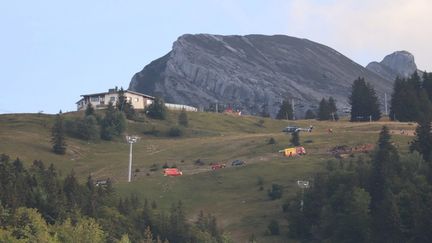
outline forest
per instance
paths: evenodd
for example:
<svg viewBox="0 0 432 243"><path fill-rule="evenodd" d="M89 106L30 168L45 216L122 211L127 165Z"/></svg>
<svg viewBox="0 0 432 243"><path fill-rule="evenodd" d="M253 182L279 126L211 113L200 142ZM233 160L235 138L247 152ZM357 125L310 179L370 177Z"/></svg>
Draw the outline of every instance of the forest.
<svg viewBox="0 0 432 243"><path fill-rule="evenodd" d="M134 195L126 198L117 199L111 180L96 183L90 175L85 184L80 184L73 171L63 179L53 165L46 167L42 161L36 159L29 168L25 168L22 161L18 158L12 161L7 155L1 154L0 159L0 242L144 242L148 243L153 242L229 242L228 238L218 229L216 218L201 211L194 223L189 223L186 218L182 202L173 203L171 209L167 211L159 209L156 201L147 199L142 202Z"/></svg>

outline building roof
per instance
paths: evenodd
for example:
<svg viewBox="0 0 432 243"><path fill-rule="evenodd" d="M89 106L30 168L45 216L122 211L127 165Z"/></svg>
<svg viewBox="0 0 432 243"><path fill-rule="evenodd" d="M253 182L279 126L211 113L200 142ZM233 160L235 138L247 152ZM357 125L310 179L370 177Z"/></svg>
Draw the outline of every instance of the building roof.
<svg viewBox="0 0 432 243"><path fill-rule="evenodd" d="M111 93L118 93L118 89L117 91L111 92L103 92L99 93L87 94L81 95L81 97L85 97L96 96L105 95ZM129 93L145 97L146 98L154 99L155 97L144 94L137 92L129 90L124 90L125 93Z"/></svg>

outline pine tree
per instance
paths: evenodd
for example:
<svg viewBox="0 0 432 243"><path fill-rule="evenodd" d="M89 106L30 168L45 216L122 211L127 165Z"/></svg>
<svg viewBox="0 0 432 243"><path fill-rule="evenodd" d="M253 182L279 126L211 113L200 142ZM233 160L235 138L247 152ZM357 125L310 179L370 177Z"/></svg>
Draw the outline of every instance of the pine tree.
<svg viewBox="0 0 432 243"><path fill-rule="evenodd" d="M63 190L65 194L67 200L68 208L71 209L78 208L81 206L82 202L82 198L81 187L78 182L77 178L75 177L75 173L72 169L72 172L64 179L63 186Z"/></svg>
<svg viewBox="0 0 432 243"><path fill-rule="evenodd" d="M146 114L150 117L155 119L164 120L166 119L167 109L166 109L164 101L160 98L156 97L152 104L148 106L145 110L146 110Z"/></svg>
<svg viewBox="0 0 432 243"><path fill-rule="evenodd" d="M77 125L77 135L79 135L79 138L89 141L94 141L98 139L100 135L100 132L97 120L94 115L89 115L85 117L84 118L84 119L79 121Z"/></svg>
<svg viewBox="0 0 432 243"><path fill-rule="evenodd" d="M298 130L297 132L295 132L291 133L291 137L292 136L290 140L290 142L291 142L293 146L299 146L300 144L300 138Z"/></svg>
<svg viewBox="0 0 432 243"><path fill-rule="evenodd" d="M400 221L397 206L394 200L393 194L391 190L391 186L398 173L399 161L399 156L396 149L392 144L390 140L390 136L388 128L384 126L380 133L377 150L372 161L372 169L370 177L370 183L369 190L371 197L371 212L373 224L373 239L377 242L396 242L391 240L397 239L401 236Z"/></svg>
<svg viewBox="0 0 432 243"><path fill-rule="evenodd" d="M105 112L105 116L102 120L101 123L101 138L105 140L111 140L116 136L118 136L122 134L122 133L126 128L126 121L123 113L121 112L116 111L112 103L110 102L106 111Z"/></svg>
<svg viewBox="0 0 432 243"><path fill-rule="evenodd" d="M416 71L411 77L407 79L403 79L397 78L394 84L390 112L390 117L392 120L405 121L417 121L421 119L426 115L430 115L432 112L432 104L429 95L428 90L432 88L432 83L429 83L427 74L423 76L423 86L418 75Z"/></svg>
<svg viewBox="0 0 432 243"><path fill-rule="evenodd" d="M289 102L288 100L284 100L281 105L278 113L277 114L276 119L281 119L292 120L293 118L293 113L292 106Z"/></svg>
<svg viewBox="0 0 432 243"><path fill-rule="evenodd" d="M188 117L186 112L183 108L178 117L178 121L179 125L186 127L188 126Z"/></svg>
<svg viewBox="0 0 432 243"><path fill-rule="evenodd" d="M92 102L89 102L86 108L85 112L85 116L93 116L95 115L95 111L91 103Z"/></svg>
<svg viewBox="0 0 432 243"><path fill-rule="evenodd" d="M65 140L65 133L63 125L63 118L61 110L56 116L56 119L53 127L52 128L52 134L51 138L52 146L52 151L57 154L65 154L67 146Z"/></svg>
<svg viewBox="0 0 432 243"><path fill-rule="evenodd" d="M407 112L405 105L409 105L404 100L404 96L406 92L406 88L407 89L405 80L402 79L398 77L395 80L393 87L393 92L391 98L390 115L390 119L393 120L398 120L402 121L407 120L404 116L406 114L402 111L406 110Z"/></svg>
<svg viewBox="0 0 432 243"><path fill-rule="evenodd" d="M119 91L118 92L118 98L116 104L116 109L124 113L125 114L127 119L131 120L135 118L136 114L135 110L132 105L130 99L128 102L127 96L126 98L125 92L122 87L121 87Z"/></svg>
<svg viewBox="0 0 432 243"><path fill-rule="evenodd" d="M422 85L426 92L430 101L432 101L432 73L430 73L424 72L422 77L423 81L423 83Z"/></svg>
<svg viewBox="0 0 432 243"><path fill-rule="evenodd" d="M366 109L370 115L373 121L376 121L380 119L381 118L381 114L380 109L378 98L375 90L371 84L369 83L367 83L368 97L367 95L368 99L367 108L370 108L368 109Z"/></svg>
<svg viewBox="0 0 432 243"><path fill-rule="evenodd" d="M316 117L315 113L310 109L308 109L305 114L305 119L315 119Z"/></svg>
<svg viewBox="0 0 432 243"><path fill-rule="evenodd" d="M354 81L352 86L352 90L351 94L349 98L349 102L351 105L351 121L363 121L371 119L375 121L380 119L381 115L379 108L378 98L375 91L371 85L365 82L364 78L359 78Z"/></svg>
<svg viewBox="0 0 432 243"><path fill-rule="evenodd" d="M324 98L321 99L318 110L318 120L329 120L331 115L331 111L330 109L329 102Z"/></svg>
<svg viewBox="0 0 432 243"><path fill-rule="evenodd" d="M430 119L425 118L418 121L418 125L416 129L416 138L411 142L410 146L410 150L411 152L416 151L420 153L425 161L430 162L432 162L432 136L431 132L432 132Z"/></svg>

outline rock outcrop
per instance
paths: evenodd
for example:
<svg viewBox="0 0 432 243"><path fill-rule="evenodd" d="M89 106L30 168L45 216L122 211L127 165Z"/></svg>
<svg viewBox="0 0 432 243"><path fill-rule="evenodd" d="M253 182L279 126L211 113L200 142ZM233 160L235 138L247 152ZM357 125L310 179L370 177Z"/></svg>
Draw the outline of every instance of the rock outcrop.
<svg viewBox="0 0 432 243"><path fill-rule="evenodd" d="M316 109L320 100L324 97L332 96L336 99L338 107L342 108L348 105L348 98L353 81L359 77L363 77L374 86L378 94L391 91L393 81L377 74L363 67L331 48L309 40L280 35L269 36L259 35L235 36L227 36L203 34L192 35L187 34L180 37L174 42L172 50L164 56L148 64L144 69L133 76L129 89L151 95L161 96L169 103L179 103L201 107L206 107L214 103L225 104L240 108L245 114L257 114L266 109L272 115L276 114L283 99L294 100L297 117L303 117L304 111L310 108Z"/></svg>
<svg viewBox="0 0 432 243"><path fill-rule="evenodd" d="M371 71L374 72L385 79L391 80L395 80L396 77L406 78L412 75L416 71L418 71L414 58L412 54L406 51L397 51L387 56L380 62L372 62L367 65L366 68Z"/></svg>

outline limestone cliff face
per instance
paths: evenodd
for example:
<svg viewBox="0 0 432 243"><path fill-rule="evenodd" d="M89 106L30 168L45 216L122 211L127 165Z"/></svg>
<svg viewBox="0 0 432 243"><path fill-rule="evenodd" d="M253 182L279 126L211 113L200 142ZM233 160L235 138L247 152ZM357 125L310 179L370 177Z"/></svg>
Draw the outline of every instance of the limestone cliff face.
<svg viewBox="0 0 432 243"><path fill-rule="evenodd" d="M385 79L391 80L395 80L396 77L406 78L412 75L416 71L418 71L414 58L412 54L406 51L397 51L387 56L380 62L372 62L367 65L366 68L373 72L374 72Z"/></svg>
<svg viewBox="0 0 432 243"><path fill-rule="evenodd" d="M348 105L347 98L351 89L352 82L358 77L363 77L374 86L379 95L385 92L389 93L392 88L392 81L382 77L368 70L329 47L307 40L282 35L268 36L261 35L231 36L211 35L205 34L191 35L187 34L180 37L174 43L171 52L147 65L144 69L133 76L129 89L151 95L161 96L168 102L181 103L201 107L216 103L230 104L241 108L244 113L255 114L259 113L266 108L272 115L276 114L283 99L295 99L297 117L302 117L307 108L316 108L321 98L332 96L337 100L337 104L341 108Z"/></svg>

